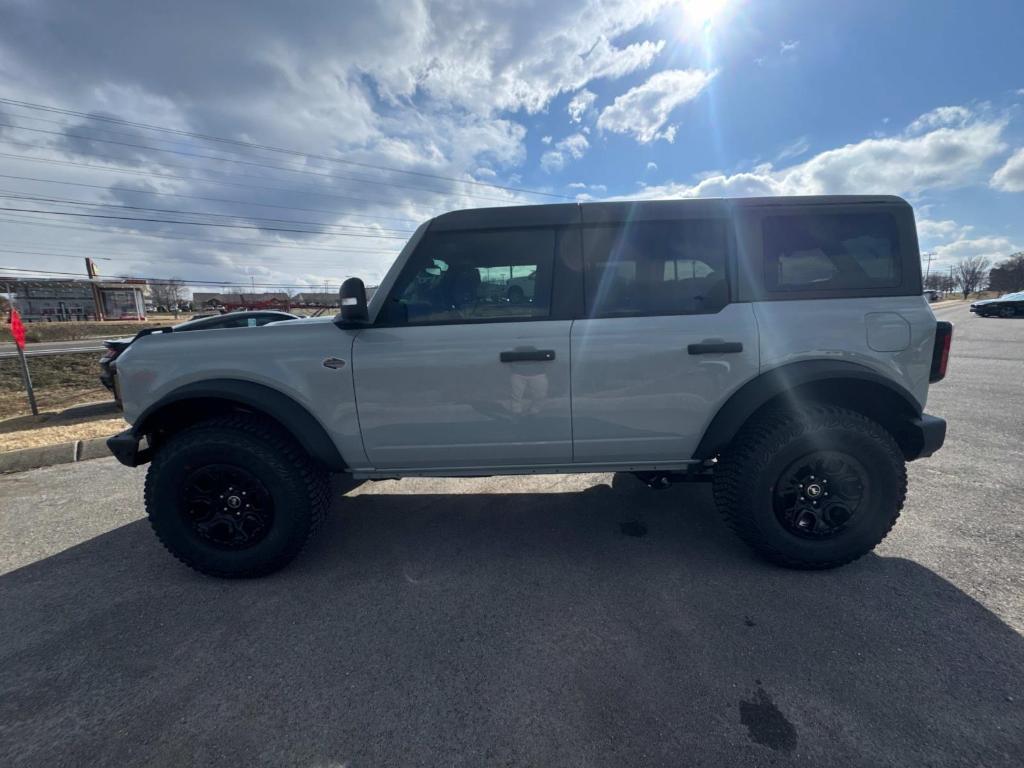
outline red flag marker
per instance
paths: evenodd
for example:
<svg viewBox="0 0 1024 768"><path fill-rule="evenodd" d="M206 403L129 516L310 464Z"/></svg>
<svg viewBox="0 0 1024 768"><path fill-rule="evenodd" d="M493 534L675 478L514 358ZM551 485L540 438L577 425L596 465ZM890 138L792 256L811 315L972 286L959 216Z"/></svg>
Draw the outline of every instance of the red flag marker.
<svg viewBox="0 0 1024 768"><path fill-rule="evenodd" d="M18 349L22 370L23 379L31 410L33 415L38 415L38 409L25 354L25 330L24 325L17 310L12 307L10 320L11 332L15 343Z"/></svg>
<svg viewBox="0 0 1024 768"><path fill-rule="evenodd" d="M23 351L25 347L25 329L23 323L17 310L12 307L10 323L11 327L11 332L18 349Z"/></svg>

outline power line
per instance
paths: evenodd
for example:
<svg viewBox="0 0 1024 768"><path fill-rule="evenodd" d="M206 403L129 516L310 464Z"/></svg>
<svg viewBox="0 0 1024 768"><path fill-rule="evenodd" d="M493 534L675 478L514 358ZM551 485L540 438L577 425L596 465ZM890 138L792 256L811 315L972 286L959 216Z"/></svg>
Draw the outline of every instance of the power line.
<svg viewBox="0 0 1024 768"><path fill-rule="evenodd" d="M206 134L127 120L110 116L98 115L29 102L0 97L0 103L46 112L61 114L170 134L202 139L203 140L301 157L311 158L369 169L462 183L477 186L570 200L576 200L573 197L554 193L464 179L425 172L409 170L350 160L296 150Z"/></svg>
<svg viewBox="0 0 1024 768"><path fill-rule="evenodd" d="M169 192L118 187L117 191L155 196L172 197L242 205L247 206L330 214L341 216L387 220L418 226L421 222L409 219L348 211L290 206L286 205L256 202ZM6 174L0 174L0 178L96 189L110 192L112 188L108 185L102 185ZM17 157L22 160L27 158L0 153L0 157Z"/></svg>
<svg viewBox="0 0 1024 768"><path fill-rule="evenodd" d="M227 245L238 247L261 247L311 251L340 252L348 251L372 254L377 253L394 253L398 251L377 251L362 249L349 249L333 247L322 247L298 245L254 240L222 240L156 233L131 232L54 223L54 222L30 218L14 219L0 219L8 223L41 226L51 228L66 229L93 232L120 237L143 237L160 239L190 241Z"/></svg>
<svg viewBox="0 0 1024 768"><path fill-rule="evenodd" d="M284 261L289 264L312 264L335 263L337 254L350 253L371 256L394 257L398 251L382 249L350 248L341 247L336 249L330 249L330 254L301 254L293 256L278 256L273 254L241 253L231 255L260 264L275 264ZM154 258L143 247L127 252L110 248L104 243L79 243L73 246L49 243L41 243L36 240L28 242L15 241L5 238L0 241L0 245L19 248L46 249L65 253L78 258L89 253L82 253L100 251L108 257L120 257L133 260ZM0 222L9 223L29 223L26 221L0 218ZM197 255L207 255L207 251L199 251ZM98 234L103 234L103 230L96 230Z"/></svg>
<svg viewBox="0 0 1024 768"><path fill-rule="evenodd" d="M132 217L101 214L60 211L51 211L36 209L0 206L0 211L6 211L57 216L79 217L141 222L146 223L163 223L196 226L202 226L234 229L272 231L286 233L297 233L321 235L328 234L337 237L352 237L377 239L408 240L407 236L372 235L368 234L342 233L327 233L311 230L257 226L233 225L211 222L184 221L149 217Z"/></svg>
<svg viewBox="0 0 1024 768"><path fill-rule="evenodd" d="M500 198L455 190L442 190L388 181L336 174L329 171L321 172L309 169L301 169L229 157L162 148L137 143L106 139L67 132L22 126L10 123L0 122L0 128L7 128L68 138L73 138L125 147L214 161L257 167L331 179L339 179L356 182L449 196L458 196L498 202L509 202L508 198Z"/></svg>
<svg viewBox="0 0 1024 768"><path fill-rule="evenodd" d="M194 286L216 288L238 288L240 293L250 293L242 290L247 286L263 288L298 289L319 293L318 289L324 286L324 282L312 283L252 283L247 280L213 281L207 280L185 280L181 278L139 278L135 276L113 275L100 275L97 280L101 283L107 282L111 283L134 280L157 286L172 285ZM32 274L22 274L0 275L8 280L30 280L47 275L66 276L76 283L92 282L87 278L83 278L80 272L61 272L38 269L30 270L4 266L0 266L0 270L20 272L32 271ZM331 293L339 289L333 284L328 284Z"/></svg>
<svg viewBox="0 0 1024 768"><path fill-rule="evenodd" d="M413 231L370 227L358 225L331 224L324 222L296 221L294 220L254 217L236 214L223 214L146 207L58 198L35 196L13 192L9 190L0 190L0 199L11 199L53 203L54 204L145 211L181 215L262 221L322 227L326 229L341 229L363 231L375 234L392 233L403 235L406 240ZM256 227L260 229L275 231L265 227ZM348 232L340 232L327 234L348 234Z"/></svg>
<svg viewBox="0 0 1024 768"><path fill-rule="evenodd" d="M240 268L280 266L299 267L313 269L336 268L336 262L321 262L305 260L289 260L283 265L273 262L259 261L250 256L251 262L237 267ZM69 259L80 261L86 253L86 249L79 249L76 254L56 253L46 251L5 248L0 247L0 253L6 253L14 255ZM100 261L127 263L136 263L147 261L144 255L128 256L121 253L116 256L89 256L95 261ZM171 261L176 264L189 264L210 267L214 266L225 267L221 264L212 264L208 261L180 258L175 258Z"/></svg>
<svg viewBox="0 0 1024 768"><path fill-rule="evenodd" d="M110 281L123 280L144 280L150 283L157 284L180 283L186 285L208 285L224 287L240 287L246 280L222 281L194 280L179 278L159 278L135 276L117 276L111 275L98 278L100 282L104 282L108 277ZM92 282L87 278L82 277L82 273L46 270L33 270L0 266L0 271L6 271L24 273L31 273L28 278L38 275L49 275L66 276L74 278L81 282ZM292 284L276 282L266 283L249 283L257 286L264 287L291 288L303 288L307 289L320 287L324 283L306 284Z"/></svg>
<svg viewBox="0 0 1024 768"><path fill-rule="evenodd" d="M39 158L9 153L0 153L0 156L22 161L88 168L101 171L122 173L147 177L179 180L194 183L205 183L217 185L239 187L246 189L256 189L331 198L361 203L378 203L386 205L393 205L395 201L353 196L292 187L282 187L185 176L113 166L50 158ZM0 139L0 143L36 149L52 149L52 147L7 139ZM161 165L212 174L228 175L211 169L203 169L172 163L161 163ZM235 175L259 179L264 177L256 175L240 173ZM118 159L95 153L99 158Z"/></svg>

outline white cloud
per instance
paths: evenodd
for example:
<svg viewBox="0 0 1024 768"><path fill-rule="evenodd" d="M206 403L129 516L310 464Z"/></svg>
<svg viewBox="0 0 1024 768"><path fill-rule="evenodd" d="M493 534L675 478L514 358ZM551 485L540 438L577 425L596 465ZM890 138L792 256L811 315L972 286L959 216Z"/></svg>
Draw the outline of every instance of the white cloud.
<svg viewBox="0 0 1024 768"><path fill-rule="evenodd" d="M575 133L555 143L554 149L546 152L541 156L540 165L545 172L552 173L563 170L569 159L581 159L589 147L589 140L581 133Z"/></svg>
<svg viewBox="0 0 1024 768"><path fill-rule="evenodd" d="M971 239L960 239L935 249L936 259L940 262L954 262L967 257L982 256L994 261L1001 259L1020 249L1014 242L1005 237L997 236L987 236Z"/></svg>
<svg viewBox="0 0 1024 768"><path fill-rule="evenodd" d="M580 123L591 111L596 99L596 94L586 89L584 89L572 97L567 108L572 123Z"/></svg>
<svg viewBox="0 0 1024 768"><path fill-rule="evenodd" d="M557 149L568 153L572 158L577 159L581 158L589 147L589 143L586 137L581 133L577 133L571 135L560 141L555 145Z"/></svg>
<svg viewBox="0 0 1024 768"><path fill-rule="evenodd" d="M654 172L658 170L658 166L654 161L649 161L646 165L646 172Z"/></svg>
<svg viewBox="0 0 1024 768"><path fill-rule="evenodd" d="M578 90L596 78L617 78L647 68L664 47L665 41L644 40L620 47L610 41L651 21L666 1L594 0L583 5L567 0L549 0L541 13L524 12L518 5L500 2L435 4L430 7L429 21L424 27L443 34L432 34L412 51L400 52L393 46L386 46L396 61L380 68L388 90L397 96L408 97L419 90L441 101L475 111L524 110L531 114L543 110L554 96Z"/></svg>
<svg viewBox="0 0 1024 768"><path fill-rule="evenodd" d="M800 46L800 41L796 40L791 41L782 41L780 44L780 54L786 54L794 51Z"/></svg>
<svg viewBox="0 0 1024 768"><path fill-rule="evenodd" d="M541 142L546 145L550 145L552 143L553 137L550 135L546 135L541 137Z"/></svg>
<svg viewBox="0 0 1024 768"><path fill-rule="evenodd" d="M982 180L988 164L1006 150L1001 137L1007 121L1003 118L973 117L958 127L941 127L916 135L909 132L893 137L868 139L817 154L802 163L778 169L767 163L750 171L730 175L714 174L692 185L673 183L645 188L641 194L656 197L726 197L760 195L833 194L916 194L926 189L944 189L960 187Z"/></svg>
<svg viewBox="0 0 1024 768"><path fill-rule="evenodd" d="M942 127L961 127L972 118L972 113L968 108L960 106L946 106L934 109L920 116L907 127L907 134L916 134Z"/></svg>
<svg viewBox="0 0 1024 768"><path fill-rule="evenodd" d="M932 247L936 243L949 240L954 237L962 237L969 228L960 226L955 220L935 220L924 218L918 218L916 222L918 235L922 248Z"/></svg>
<svg viewBox="0 0 1024 768"><path fill-rule="evenodd" d="M1013 192L1024 192L1024 147L1014 152L1004 165L995 172L990 181L991 186L1002 191Z"/></svg>
<svg viewBox="0 0 1024 768"><path fill-rule="evenodd" d="M543 170L548 173L556 172L561 170L565 167L566 159L563 153L559 151L552 150L544 153L541 157L540 164Z"/></svg>
<svg viewBox="0 0 1024 768"><path fill-rule="evenodd" d="M598 128L612 132L632 134L639 143L648 143L657 139L665 139L671 143L675 138L676 126L665 126L671 114L677 107L696 98L709 84L718 71L693 70L665 70L654 75L644 83L615 98L614 102L602 111L597 122Z"/></svg>
<svg viewBox="0 0 1024 768"><path fill-rule="evenodd" d="M777 162L798 157L806 153L810 147L807 136L801 136L785 147L779 152L776 158Z"/></svg>

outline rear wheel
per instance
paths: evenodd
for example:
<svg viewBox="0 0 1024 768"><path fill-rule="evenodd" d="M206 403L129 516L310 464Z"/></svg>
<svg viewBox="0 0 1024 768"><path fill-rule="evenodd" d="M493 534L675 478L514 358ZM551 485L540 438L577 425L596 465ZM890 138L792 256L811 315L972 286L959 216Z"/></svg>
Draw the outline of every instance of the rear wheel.
<svg viewBox="0 0 1024 768"><path fill-rule="evenodd" d="M884 427L856 412L832 406L812 406L799 411L771 411L755 417L741 430L716 466L713 485L716 504L731 528L762 556L783 566L807 569L830 568L845 564L871 551L889 532L899 515L906 493L905 460L891 435Z"/></svg>
<svg viewBox="0 0 1024 768"><path fill-rule="evenodd" d="M286 565L297 555L321 520L330 500L329 474L314 465L297 444L274 424L248 415L237 415L200 423L170 437L159 449L146 475L145 501L150 523L161 542L178 559L201 573L222 577L248 577L268 574Z"/></svg>

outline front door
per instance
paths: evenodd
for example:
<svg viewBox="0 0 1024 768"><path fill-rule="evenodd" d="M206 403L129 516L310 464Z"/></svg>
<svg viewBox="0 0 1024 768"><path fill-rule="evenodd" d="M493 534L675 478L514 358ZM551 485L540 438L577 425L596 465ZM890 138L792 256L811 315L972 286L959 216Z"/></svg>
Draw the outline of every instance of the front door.
<svg viewBox="0 0 1024 768"><path fill-rule="evenodd" d="M729 303L728 258L728 228L725 219L687 219L668 221L607 222L583 227L585 318L575 322L571 333L574 462L586 464L639 463L677 465L690 459L710 419L729 395L758 372L758 333L751 305Z"/></svg>
<svg viewBox="0 0 1024 768"><path fill-rule="evenodd" d="M356 334L353 364L359 422L368 459L376 469L450 470L569 464L572 460L569 359L571 318L560 316L552 296L557 257L565 233L554 227L427 233L395 283L373 326Z"/></svg>

